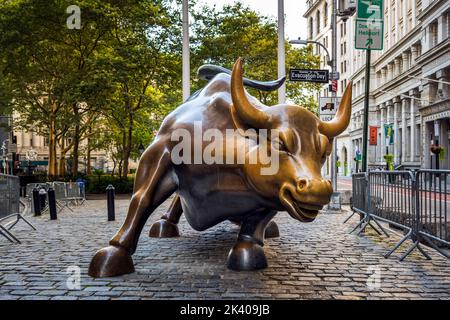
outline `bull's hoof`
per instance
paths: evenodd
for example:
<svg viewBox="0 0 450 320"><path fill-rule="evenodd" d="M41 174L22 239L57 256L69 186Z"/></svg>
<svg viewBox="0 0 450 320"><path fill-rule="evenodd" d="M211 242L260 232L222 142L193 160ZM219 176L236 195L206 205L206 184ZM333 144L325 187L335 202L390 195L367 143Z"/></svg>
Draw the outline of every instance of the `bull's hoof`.
<svg viewBox="0 0 450 320"><path fill-rule="evenodd" d="M232 270L241 271L247 271L254 270L263 269L267 267L267 260L264 251L263 247L259 245L249 241L238 241L230 251L228 256L227 263L227 267Z"/></svg>
<svg viewBox="0 0 450 320"><path fill-rule="evenodd" d="M133 261L131 256L125 249L113 246L108 246L97 251L91 261L89 268L88 273L91 277L95 278L112 277L130 273L132 273L135 271Z"/></svg>
<svg viewBox="0 0 450 320"><path fill-rule="evenodd" d="M271 221L267 226L265 230L265 238L276 238L280 236L279 229L277 225L274 221Z"/></svg>
<svg viewBox="0 0 450 320"><path fill-rule="evenodd" d="M150 237L159 238L165 238L178 237L180 236L178 226L168 220L164 219L159 219L161 220L156 221L151 227L149 234Z"/></svg>

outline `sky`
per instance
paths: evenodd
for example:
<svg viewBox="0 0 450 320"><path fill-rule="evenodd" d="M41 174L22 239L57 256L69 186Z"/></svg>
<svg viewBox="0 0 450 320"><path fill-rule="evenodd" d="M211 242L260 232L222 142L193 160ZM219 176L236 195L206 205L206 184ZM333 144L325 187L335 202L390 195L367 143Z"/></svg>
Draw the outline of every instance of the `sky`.
<svg viewBox="0 0 450 320"><path fill-rule="evenodd" d="M305 39L307 32L307 24L306 19L303 18L303 14L306 10L306 0L284 0L285 18L285 37L290 40L299 38ZM277 12L278 0L240 0L240 1L254 10L266 16L273 17L276 21L278 16ZM224 4L231 4L238 1L234 0L200 0L199 4L206 4L209 6L216 5L218 9L222 8Z"/></svg>

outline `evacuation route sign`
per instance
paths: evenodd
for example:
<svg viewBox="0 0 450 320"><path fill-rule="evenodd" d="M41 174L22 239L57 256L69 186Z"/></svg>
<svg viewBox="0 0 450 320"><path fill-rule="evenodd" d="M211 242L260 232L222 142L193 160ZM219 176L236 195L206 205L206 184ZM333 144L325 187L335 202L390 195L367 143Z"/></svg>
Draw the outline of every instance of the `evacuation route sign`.
<svg viewBox="0 0 450 320"><path fill-rule="evenodd" d="M383 6L383 0L358 0L355 35L355 48L365 50L383 50L384 21Z"/></svg>

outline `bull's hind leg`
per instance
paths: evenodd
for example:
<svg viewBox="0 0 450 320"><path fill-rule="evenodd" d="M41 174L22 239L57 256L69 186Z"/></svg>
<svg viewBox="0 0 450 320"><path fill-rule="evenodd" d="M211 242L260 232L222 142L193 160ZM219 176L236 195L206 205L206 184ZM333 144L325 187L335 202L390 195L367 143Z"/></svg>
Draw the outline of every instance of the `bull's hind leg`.
<svg viewBox="0 0 450 320"><path fill-rule="evenodd" d="M161 141L157 141L148 148L142 156L136 173L136 177L133 194L125 221L117 233L110 241L110 246L101 249L94 255L89 268L89 275L93 277L110 277L134 272L134 266L131 256L135 252L139 237L143 227L148 218L153 211L176 190L176 186L173 180L170 168L170 154L165 149Z"/></svg>
<svg viewBox="0 0 450 320"><path fill-rule="evenodd" d="M253 270L262 269L267 267L267 260L263 249L265 233L265 229L273 217L276 213L276 211L265 211L263 212L258 212L245 218L242 222L240 231L238 236L238 240L229 253L227 263L227 267L230 269L239 271L246 270Z"/></svg>
<svg viewBox="0 0 450 320"><path fill-rule="evenodd" d="M181 202L180 198L178 194L176 194L169 208L167 213L162 216L160 220L156 221L152 226L150 230L149 235L151 237L163 238L178 237L180 236L177 224L179 221L183 211L182 210Z"/></svg>

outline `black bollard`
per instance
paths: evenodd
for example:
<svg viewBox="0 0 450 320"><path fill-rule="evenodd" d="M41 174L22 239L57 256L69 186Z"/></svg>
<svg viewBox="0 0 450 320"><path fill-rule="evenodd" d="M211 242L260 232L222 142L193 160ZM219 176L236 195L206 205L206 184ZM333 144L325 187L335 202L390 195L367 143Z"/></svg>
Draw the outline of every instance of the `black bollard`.
<svg viewBox="0 0 450 320"><path fill-rule="evenodd" d="M40 216L41 214L41 210L39 196L39 192L38 188L35 187L32 192L33 201L34 213L35 216Z"/></svg>
<svg viewBox="0 0 450 320"><path fill-rule="evenodd" d="M107 205L108 221L114 221L115 219L115 205L114 201L115 197L114 192L114 188L111 184L106 188L107 198Z"/></svg>
<svg viewBox="0 0 450 320"><path fill-rule="evenodd" d="M43 188L42 187L39 191L39 198L40 206L41 210L45 208L46 206L47 197L47 193L45 189Z"/></svg>
<svg viewBox="0 0 450 320"><path fill-rule="evenodd" d="M50 187L47 192L48 198L48 202L50 217L51 220L56 220L57 218L57 213L56 202L55 193L54 189Z"/></svg>

